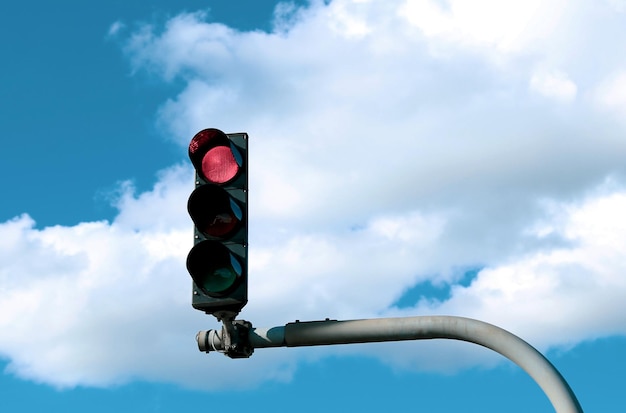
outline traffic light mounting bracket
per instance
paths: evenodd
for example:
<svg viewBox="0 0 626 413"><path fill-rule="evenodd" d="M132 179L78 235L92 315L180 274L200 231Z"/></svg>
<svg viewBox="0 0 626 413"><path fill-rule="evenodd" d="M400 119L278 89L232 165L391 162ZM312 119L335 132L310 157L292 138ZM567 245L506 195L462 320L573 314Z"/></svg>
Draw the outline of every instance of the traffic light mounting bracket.
<svg viewBox="0 0 626 413"><path fill-rule="evenodd" d="M204 332L199 332L196 338L200 350L205 352L218 351L223 353L230 358L248 358L252 355L254 348L250 340L250 334L252 330L252 324L244 320L235 320L231 319L222 319L223 325L221 331L211 330L205 334L201 334Z"/></svg>

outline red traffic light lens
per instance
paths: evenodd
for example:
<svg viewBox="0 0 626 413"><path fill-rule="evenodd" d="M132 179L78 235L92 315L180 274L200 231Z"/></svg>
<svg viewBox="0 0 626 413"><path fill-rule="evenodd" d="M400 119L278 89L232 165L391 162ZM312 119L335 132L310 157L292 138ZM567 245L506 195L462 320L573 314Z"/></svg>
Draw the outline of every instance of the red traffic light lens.
<svg viewBox="0 0 626 413"><path fill-rule="evenodd" d="M189 157L201 178L209 182L221 185L226 184L234 180L240 173L242 168L245 168L243 156L228 136L218 129L204 129L196 134L192 139L189 145Z"/></svg>
<svg viewBox="0 0 626 413"><path fill-rule="evenodd" d="M213 183L219 184L223 184L230 181L238 174L240 167L235 158L232 149L227 146L216 146L207 151L202 160L202 173L207 180Z"/></svg>

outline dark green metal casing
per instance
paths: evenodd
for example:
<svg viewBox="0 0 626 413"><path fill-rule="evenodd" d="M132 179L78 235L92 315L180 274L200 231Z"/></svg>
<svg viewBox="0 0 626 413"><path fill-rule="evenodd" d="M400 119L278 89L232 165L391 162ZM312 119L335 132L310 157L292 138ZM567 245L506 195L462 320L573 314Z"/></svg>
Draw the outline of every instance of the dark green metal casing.
<svg viewBox="0 0 626 413"><path fill-rule="evenodd" d="M248 192L248 136L245 132L244 133L225 134L232 149L238 153L241 165L238 174L233 180L223 184L215 184L208 181L202 175L197 157L193 156L190 148L190 157L196 169L195 180L195 189L189 198L188 209L194 223L194 246L187 257L187 267L193 279L192 292L192 306L196 309L215 315L219 319L234 318L247 303L248 271L248 209L247 204ZM212 208L215 202L228 202L241 214L242 218L234 230L223 236L212 236L203 230L201 221L208 219L202 214ZM232 286L219 291L211 291L202 281L204 274L231 262L235 268L241 267ZM221 189L209 188L217 186Z"/></svg>

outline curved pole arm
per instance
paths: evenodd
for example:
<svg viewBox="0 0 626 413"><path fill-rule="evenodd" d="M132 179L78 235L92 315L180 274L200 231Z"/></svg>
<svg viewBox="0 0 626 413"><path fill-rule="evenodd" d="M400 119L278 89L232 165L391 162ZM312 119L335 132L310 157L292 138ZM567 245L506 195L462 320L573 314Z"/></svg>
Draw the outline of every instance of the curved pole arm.
<svg viewBox="0 0 626 413"><path fill-rule="evenodd" d="M488 323L468 318L452 316L420 316L416 317L370 319L341 321L333 320L288 323L284 327L262 328L250 328L248 336L252 348L276 347L285 346L290 347L411 340L432 339L452 339L475 343L497 352L512 361L528 373L546 394L557 413L582 413L582 409L575 395L563 377L545 357L525 341L510 332ZM207 352L211 350L224 351L223 330L221 334L212 330L198 333L197 339L200 349Z"/></svg>

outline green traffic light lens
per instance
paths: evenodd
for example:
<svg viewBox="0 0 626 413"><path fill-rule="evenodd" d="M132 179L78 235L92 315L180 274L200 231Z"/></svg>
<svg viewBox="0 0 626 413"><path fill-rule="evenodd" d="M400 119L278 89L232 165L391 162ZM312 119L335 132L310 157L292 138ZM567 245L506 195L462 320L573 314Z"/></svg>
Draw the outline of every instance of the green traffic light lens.
<svg viewBox="0 0 626 413"><path fill-rule="evenodd" d="M203 281L201 287L204 290L211 293L222 293L232 287L237 277L237 275L233 269L228 267L214 269L202 277Z"/></svg>
<svg viewBox="0 0 626 413"><path fill-rule="evenodd" d="M210 295L214 295L218 296L226 293L236 287L242 275L242 266L232 253L223 245L218 242L212 241L204 241L195 245L190 252L187 261L187 268L196 285L206 293Z"/></svg>

